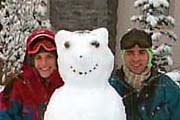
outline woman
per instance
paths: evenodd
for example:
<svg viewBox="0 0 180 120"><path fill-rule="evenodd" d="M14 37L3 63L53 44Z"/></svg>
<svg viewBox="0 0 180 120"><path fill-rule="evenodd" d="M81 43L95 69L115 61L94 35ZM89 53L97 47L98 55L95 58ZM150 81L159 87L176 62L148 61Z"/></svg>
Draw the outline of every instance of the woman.
<svg viewBox="0 0 180 120"><path fill-rule="evenodd" d="M33 31L31 34L28 38L26 42L26 51L22 69L22 74L20 75L21 79L14 82L10 97L8 100L11 102L5 102L4 104L2 98L8 98L6 97L2 97L1 100L0 120L43 120L44 112L46 110L46 106L51 96L55 89L63 85L63 82L58 72L57 63L56 59L57 59L56 47L54 39L54 34L53 32L43 28ZM3 90L2 94L6 93ZM2 95L0 96L4 96L6 95Z"/></svg>
<svg viewBox="0 0 180 120"><path fill-rule="evenodd" d="M142 30L133 29L127 33L122 37L121 42L121 50L123 62L121 69L117 70L112 78L109 82L117 91L123 98L123 101L125 105L126 114L127 116L127 120L178 120L180 117L180 89L172 79L165 75L157 72L156 68L153 67L151 63L153 54L152 49L152 43L151 36Z"/></svg>

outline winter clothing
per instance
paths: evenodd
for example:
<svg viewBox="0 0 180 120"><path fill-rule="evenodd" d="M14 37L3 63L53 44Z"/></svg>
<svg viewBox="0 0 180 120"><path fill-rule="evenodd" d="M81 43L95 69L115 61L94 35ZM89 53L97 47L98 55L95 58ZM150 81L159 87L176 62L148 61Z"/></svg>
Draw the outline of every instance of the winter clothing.
<svg viewBox="0 0 180 120"><path fill-rule="evenodd" d="M120 42L121 48L121 55L123 59L124 57L124 55L127 49L129 49L135 46L136 45L137 45L141 48L146 48L146 50L148 54L149 59L148 64L149 65L147 65L149 69L152 67L153 49L152 51L152 40L150 34L146 33L144 30L136 29L138 28L133 28L133 29L129 31L124 35L123 36Z"/></svg>
<svg viewBox="0 0 180 120"><path fill-rule="evenodd" d="M36 38L39 40L36 40L35 44L34 42L30 44L28 50L28 54L35 54L39 52L40 50L51 52L56 50L56 46L55 43L54 44L51 40L50 41L48 37L48 39L43 37L38 38L40 39Z"/></svg>
<svg viewBox="0 0 180 120"><path fill-rule="evenodd" d="M137 44L139 47L144 48L151 48L152 46L152 41L149 33L148 35L145 31L134 28L128 32L124 35L123 36L120 42L121 48L123 50L131 48Z"/></svg>
<svg viewBox="0 0 180 120"><path fill-rule="evenodd" d="M166 75L158 73L151 65L153 53L151 47L152 49L152 43L151 36L142 30L139 30L135 28L130 31L123 36L121 40L121 51L125 51L123 53L130 49L133 55L133 52L137 52L137 55L130 56L129 61L132 63L129 65L134 66L143 67L144 71L140 73L132 73L130 68L126 67L127 63L123 62L123 66L120 70L116 70L113 74L109 82L117 91L122 98L123 96L123 101L125 105L126 114L127 116L127 120L178 120L180 117L180 89L174 81ZM141 58L146 56L141 56L140 50L132 48L138 47L147 51L148 57L147 65L142 64L145 60ZM124 56L122 53L123 60L125 60ZM134 56L136 57L135 61L133 58Z"/></svg>
<svg viewBox="0 0 180 120"><path fill-rule="evenodd" d="M44 37L48 38L53 41L54 44L54 40L55 34L53 32L46 29L40 28L41 29L37 29L32 32L32 34L30 34L30 35L27 39L26 44L27 42L27 49L29 49L29 47L30 47L32 43L36 42L40 42L37 40L37 38Z"/></svg>
<svg viewBox="0 0 180 120"><path fill-rule="evenodd" d="M129 70L126 66L123 66L123 70L125 74L124 77L126 78L124 80L128 82L133 88L140 89L142 88L142 84L145 79L149 78L150 74L150 69L147 68L142 74L135 74Z"/></svg>
<svg viewBox="0 0 180 120"><path fill-rule="evenodd" d="M32 33L28 38L26 44L27 46L25 58L23 63L22 72L20 80L16 80L13 85L13 89L12 89L10 98L8 100L11 102L7 102L4 100L6 96L3 91L0 95L0 120L43 120L44 113L46 109L46 106L51 96L55 89L63 85L63 82L57 70L54 71L48 79L42 79L35 68L28 62L33 60L31 59L33 58L31 54L29 54L29 51L32 46L30 45L34 45L34 41L35 43L39 37L46 37L46 39L51 40L53 44L54 42L54 33L46 29L39 29L32 32ZM42 45L33 54L35 54L39 52L41 47L42 48L46 50L43 45ZM55 52L55 49L51 50L53 52Z"/></svg>
<svg viewBox="0 0 180 120"><path fill-rule="evenodd" d="M152 67L152 69L151 76L147 79L144 82L144 87L139 91L136 89L130 86L124 79L124 75L125 75L122 68L121 69L116 71L113 76L109 81L110 84L116 89L119 94L119 95L123 97L123 103L124 101L127 116L127 120L178 120L180 117L180 89L175 82L171 80L168 76L155 72Z"/></svg>

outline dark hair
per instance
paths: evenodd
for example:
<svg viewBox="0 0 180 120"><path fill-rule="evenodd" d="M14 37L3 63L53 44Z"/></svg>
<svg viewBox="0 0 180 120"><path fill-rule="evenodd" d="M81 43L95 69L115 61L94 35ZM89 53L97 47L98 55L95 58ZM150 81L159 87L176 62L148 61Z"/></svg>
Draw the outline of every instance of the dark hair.
<svg viewBox="0 0 180 120"><path fill-rule="evenodd" d="M31 55L26 55L25 57L25 61L27 61L27 64L31 66L35 66L34 65L35 54ZM58 56L56 51L51 51L53 52L48 52L54 55L57 60L57 58ZM39 50L42 51L43 51L43 49ZM44 50L44 52L45 52L45 51Z"/></svg>
<svg viewBox="0 0 180 120"><path fill-rule="evenodd" d="M151 35L144 31L145 30L140 30L136 28L134 28L128 32L122 36L124 37L121 38L120 45L122 50L127 49L129 49L135 46L136 45L137 45L142 48L148 48L152 47L152 42Z"/></svg>

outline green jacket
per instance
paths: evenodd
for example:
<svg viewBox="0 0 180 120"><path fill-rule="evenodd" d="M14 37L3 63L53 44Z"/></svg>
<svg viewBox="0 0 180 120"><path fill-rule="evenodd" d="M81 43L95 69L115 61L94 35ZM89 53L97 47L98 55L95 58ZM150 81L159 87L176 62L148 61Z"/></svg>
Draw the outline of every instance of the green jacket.
<svg viewBox="0 0 180 120"><path fill-rule="evenodd" d="M168 76L165 75L152 72L151 77L147 80L145 80L145 85L140 92L137 91L128 84L123 78L124 78L124 74L122 70L117 70L114 75L113 75L109 81L109 82L123 98L123 103L124 101L127 116L127 120L179 120L180 118L180 89L175 82L171 80Z"/></svg>

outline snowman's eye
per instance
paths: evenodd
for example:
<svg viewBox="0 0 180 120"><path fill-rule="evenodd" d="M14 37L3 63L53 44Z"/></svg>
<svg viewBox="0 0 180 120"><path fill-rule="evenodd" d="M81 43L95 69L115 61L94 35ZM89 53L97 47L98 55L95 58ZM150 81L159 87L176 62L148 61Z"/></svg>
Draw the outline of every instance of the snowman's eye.
<svg viewBox="0 0 180 120"><path fill-rule="evenodd" d="M64 47L68 49L70 46L69 40L68 42L67 40L64 44Z"/></svg>
<svg viewBox="0 0 180 120"><path fill-rule="evenodd" d="M96 47L97 49L100 45L101 44L97 41L93 41L92 43L91 41L91 45Z"/></svg>

